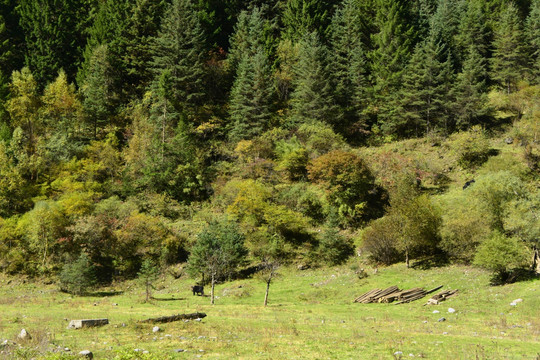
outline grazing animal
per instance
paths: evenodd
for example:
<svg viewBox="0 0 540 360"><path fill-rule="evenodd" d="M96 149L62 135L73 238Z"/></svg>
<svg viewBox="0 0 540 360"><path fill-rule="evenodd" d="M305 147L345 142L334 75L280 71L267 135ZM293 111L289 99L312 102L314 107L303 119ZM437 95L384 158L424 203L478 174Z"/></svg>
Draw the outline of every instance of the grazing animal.
<svg viewBox="0 0 540 360"><path fill-rule="evenodd" d="M204 288L203 286L195 285L191 287L192 289L193 295L197 295L202 296L204 295Z"/></svg>
<svg viewBox="0 0 540 360"><path fill-rule="evenodd" d="M464 190L474 183L475 183L475 180L473 179L468 181L464 184L463 189Z"/></svg>

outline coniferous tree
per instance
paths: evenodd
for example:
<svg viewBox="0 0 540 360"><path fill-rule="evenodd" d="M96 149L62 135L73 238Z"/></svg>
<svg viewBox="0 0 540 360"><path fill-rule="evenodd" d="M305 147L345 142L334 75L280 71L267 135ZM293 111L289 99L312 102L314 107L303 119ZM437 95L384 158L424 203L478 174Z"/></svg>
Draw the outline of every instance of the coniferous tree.
<svg viewBox="0 0 540 360"><path fill-rule="evenodd" d="M480 55L483 59L487 59L489 55L490 40L492 36L491 30L488 25L486 10L485 0L472 0L466 2L466 8L464 13L460 20L458 27L458 32L455 37L455 44L460 63L463 67L466 59L469 55L472 47L474 47L474 51Z"/></svg>
<svg viewBox="0 0 540 360"><path fill-rule="evenodd" d="M530 14L527 19L526 26L526 34L529 45L530 46L531 66L533 77L535 80L536 84L540 84L540 0L533 0L531 6Z"/></svg>
<svg viewBox="0 0 540 360"><path fill-rule="evenodd" d="M422 132L429 133L439 128L448 133L448 111L451 101L448 95L450 89L452 72L449 57L441 59L445 52L444 45L437 43L434 37L430 37L424 43L418 44L403 77L403 87L399 97L397 123L387 122L387 126L391 125L391 129L385 128L387 133L397 133L403 135L420 136Z"/></svg>
<svg viewBox="0 0 540 360"><path fill-rule="evenodd" d="M287 0L282 18L284 28L283 33L284 38L296 42L300 41L306 33L317 32L323 41L326 40L332 15L333 2L329 0Z"/></svg>
<svg viewBox="0 0 540 360"><path fill-rule="evenodd" d="M40 88L42 88L55 77L60 69L64 69L69 79L74 79L79 65L82 59L82 46L86 41L86 33L85 28L87 15L90 9L90 0L22 0L18 8L21 26L24 30L26 47L25 62L34 74Z"/></svg>
<svg viewBox="0 0 540 360"><path fill-rule="evenodd" d="M362 40L362 23L360 19L360 0L346 0L341 8L337 9L332 21L331 32L332 58L332 73L335 84L334 94L343 114L343 120L335 126L347 136L356 135L365 135L367 128L366 108L368 99L367 63L366 54Z"/></svg>
<svg viewBox="0 0 540 360"><path fill-rule="evenodd" d="M486 61L479 53L476 46L471 45L468 54L465 59L462 70L457 76L456 82L452 94L455 99L453 108L455 116L456 126L459 129L463 129L479 123L481 119L488 114L488 107L487 88L485 79L487 75Z"/></svg>
<svg viewBox="0 0 540 360"><path fill-rule="evenodd" d="M84 96L83 105L86 116L86 121L89 132L96 138L99 128L107 124L110 116L112 115L114 106L112 88L112 74L113 70L109 61L108 45L100 45L93 49L93 54L89 61L88 72L81 89Z"/></svg>
<svg viewBox="0 0 540 360"><path fill-rule="evenodd" d="M251 56L244 56L238 68L238 74L231 92L230 111L233 128L230 135L233 141L245 138L251 138L260 134L268 127L270 119L272 115L271 108L274 90L271 75L269 60L261 47L258 52Z"/></svg>
<svg viewBox="0 0 540 360"><path fill-rule="evenodd" d="M371 75L374 86L374 95L378 110L379 121L383 124L395 114L395 107L389 106L401 85L403 72L409 60L411 51L414 45L415 30L409 19L409 2L404 0L376 0L376 11L375 23L378 31L372 37L374 49L369 55L371 66Z"/></svg>
<svg viewBox="0 0 540 360"><path fill-rule="evenodd" d="M190 0L173 0L166 10L158 37L155 39L153 67L158 79L165 70L171 74L169 78L171 93L169 99L179 112L185 115L191 109L199 105L204 97L204 90L203 86L205 76L204 59L205 61L204 36L197 15Z"/></svg>
<svg viewBox="0 0 540 360"><path fill-rule="evenodd" d="M457 50L455 44L455 38L458 32L459 22L464 9L463 2L456 0L438 0L436 10L430 21L430 30L429 37L433 37L435 42L439 43L444 45L443 53L440 54L441 58L445 58L450 57L454 68L458 67L457 60Z"/></svg>
<svg viewBox="0 0 540 360"><path fill-rule="evenodd" d="M328 68L328 53L327 49L320 41L317 33L313 32L305 35L300 43L298 56L298 60L293 69L294 75L293 82L294 90L291 96L291 113L290 122L292 126L296 125L316 121L331 123L336 123L335 105L333 98L333 89Z"/></svg>
<svg viewBox="0 0 540 360"><path fill-rule="evenodd" d="M249 11L242 11L238 17L238 21L235 27L235 32L231 35L230 42L230 50L227 59L230 66L235 71L244 56L252 56L261 48L265 49L266 43L266 23L268 22L263 16L262 10L256 7Z"/></svg>
<svg viewBox="0 0 540 360"><path fill-rule="evenodd" d="M491 68L492 78L509 93L514 90L517 82L521 78L526 61L526 56L522 26L518 10L514 4L510 2L501 15L499 25L495 30L493 45L493 57L491 60Z"/></svg>

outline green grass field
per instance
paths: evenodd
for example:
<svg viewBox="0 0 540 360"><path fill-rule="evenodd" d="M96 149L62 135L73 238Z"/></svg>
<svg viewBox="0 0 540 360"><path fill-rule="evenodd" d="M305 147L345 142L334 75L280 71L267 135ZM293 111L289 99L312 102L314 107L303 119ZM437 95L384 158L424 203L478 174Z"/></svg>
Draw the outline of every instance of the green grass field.
<svg viewBox="0 0 540 360"><path fill-rule="evenodd" d="M156 283L155 300L144 304L144 290L132 281L101 290L101 296L75 297L59 292L55 285L45 285L0 277L0 342L6 340L17 342L17 335L23 327L32 335L33 339L14 345L0 346L0 359L69 359L82 350L92 350L95 359L194 359L400 359L540 359L540 281L536 280L496 287L489 286L489 274L474 268L455 266L427 270L407 269L401 264L374 272L367 268L370 277L360 280L349 266L301 271L291 268L281 270L283 275L271 285L268 308L262 307L265 285L256 278L219 284L216 288L216 304L212 306L208 297L191 296L190 287L194 282L186 277L175 281L171 276L164 276ZM429 297L405 305L353 303L354 298L369 290L393 285L406 288L418 287L431 288L443 284L445 289L460 289L457 296L435 306L423 306ZM177 322L159 325L163 331L153 334L152 325L137 323L144 318L203 311L208 316L201 321ZM110 324L101 328L68 330L68 319L109 318ZM515 307L509 304L518 297L524 300ZM58 348L71 350L54 353L49 352ZM449 307L455 308L456 313L448 313ZM185 350L177 354L176 349Z"/></svg>

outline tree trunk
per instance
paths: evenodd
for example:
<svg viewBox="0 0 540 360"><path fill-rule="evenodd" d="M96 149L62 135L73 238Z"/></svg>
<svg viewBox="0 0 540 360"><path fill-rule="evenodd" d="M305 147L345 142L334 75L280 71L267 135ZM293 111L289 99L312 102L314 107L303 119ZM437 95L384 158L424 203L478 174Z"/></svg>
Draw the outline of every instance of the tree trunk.
<svg viewBox="0 0 540 360"><path fill-rule="evenodd" d="M268 302L268 297L270 284L271 282L271 277L267 282L266 290L265 294L264 303L264 307L266 307Z"/></svg>
<svg viewBox="0 0 540 360"><path fill-rule="evenodd" d="M539 251L535 246L533 249L532 269L534 271L537 273L540 273L540 255Z"/></svg>
<svg viewBox="0 0 540 360"><path fill-rule="evenodd" d="M409 254L408 249L405 250L406 260L406 267L409 268L410 266L409 258Z"/></svg>
<svg viewBox="0 0 540 360"><path fill-rule="evenodd" d="M213 271L211 281L211 304L214 305L214 295L215 279L215 274Z"/></svg>

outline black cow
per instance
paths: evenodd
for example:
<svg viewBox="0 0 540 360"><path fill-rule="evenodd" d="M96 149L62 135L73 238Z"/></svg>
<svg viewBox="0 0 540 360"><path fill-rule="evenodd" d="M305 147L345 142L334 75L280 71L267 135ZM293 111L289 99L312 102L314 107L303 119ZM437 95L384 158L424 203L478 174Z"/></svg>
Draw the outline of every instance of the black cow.
<svg viewBox="0 0 540 360"><path fill-rule="evenodd" d="M469 181L468 181L464 184L463 189L464 190L470 186L474 183L475 183L475 180L473 179Z"/></svg>
<svg viewBox="0 0 540 360"><path fill-rule="evenodd" d="M203 296L204 294L204 288L203 286L195 285L191 287L194 295L198 294L199 296Z"/></svg>

